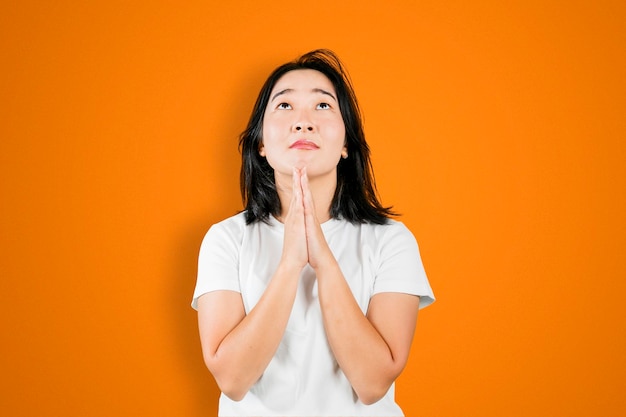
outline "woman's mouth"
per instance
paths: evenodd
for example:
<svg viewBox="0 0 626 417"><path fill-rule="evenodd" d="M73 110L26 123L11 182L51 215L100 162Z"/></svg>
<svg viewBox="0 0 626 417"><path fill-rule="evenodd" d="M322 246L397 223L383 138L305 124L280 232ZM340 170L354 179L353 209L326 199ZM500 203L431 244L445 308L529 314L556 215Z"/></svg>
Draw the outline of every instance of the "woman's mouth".
<svg viewBox="0 0 626 417"><path fill-rule="evenodd" d="M314 150L319 148L320 147L313 142L305 140L299 140L290 145L290 149L291 149Z"/></svg>

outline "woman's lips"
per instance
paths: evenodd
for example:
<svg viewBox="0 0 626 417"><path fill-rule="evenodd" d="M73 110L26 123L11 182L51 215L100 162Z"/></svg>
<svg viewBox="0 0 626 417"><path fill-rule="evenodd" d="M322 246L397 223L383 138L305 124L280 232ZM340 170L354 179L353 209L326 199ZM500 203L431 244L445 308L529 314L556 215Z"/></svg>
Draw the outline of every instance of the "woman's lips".
<svg viewBox="0 0 626 417"><path fill-rule="evenodd" d="M304 140L299 140L295 142L289 148L293 149L314 150L319 148L315 143L310 141Z"/></svg>

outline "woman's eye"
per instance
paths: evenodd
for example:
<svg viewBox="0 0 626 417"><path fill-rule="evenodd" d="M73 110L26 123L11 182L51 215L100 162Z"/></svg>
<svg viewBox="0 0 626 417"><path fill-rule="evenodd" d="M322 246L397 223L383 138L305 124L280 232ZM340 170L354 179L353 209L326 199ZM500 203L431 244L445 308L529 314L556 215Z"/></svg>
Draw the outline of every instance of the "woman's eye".
<svg viewBox="0 0 626 417"><path fill-rule="evenodd" d="M281 103L276 107L279 109L289 109L292 107L287 103Z"/></svg>
<svg viewBox="0 0 626 417"><path fill-rule="evenodd" d="M330 109L330 105L327 103L319 103L317 107L319 109Z"/></svg>

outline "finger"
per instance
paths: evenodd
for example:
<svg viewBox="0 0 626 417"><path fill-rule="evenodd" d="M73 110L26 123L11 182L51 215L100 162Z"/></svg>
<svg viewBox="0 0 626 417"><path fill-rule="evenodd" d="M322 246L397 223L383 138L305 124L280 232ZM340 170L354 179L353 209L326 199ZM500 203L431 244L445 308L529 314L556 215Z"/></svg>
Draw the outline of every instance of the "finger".
<svg viewBox="0 0 626 417"><path fill-rule="evenodd" d="M301 214L303 211L303 204L301 182L301 174L300 170L294 167L292 177L292 196L290 206L290 210L294 213L300 212Z"/></svg>
<svg viewBox="0 0 626 417"><path fill-rule="evenodd" d="M315 209L312 194L309 187L309 182L308 175L306 172L306 168L303 168L302 173L301 179L301 183L303 195L303 202L306 213L311 214L315 213Z"/></svg>
<svg viewBox="0 0 626 417"><path fill-rule="evenodd" d="M301 177L300 173L298 169L294 167L293 169L292 182L292 200L297 199L301 196Z"/></svg>
<svg viewBox="0 0 626 417"><path fill-rule="evenodd" d="M308 177L306 172L306 168L302 168L301 172L300 185L304 194L308 193L309 189L308 188Z"/></svg>

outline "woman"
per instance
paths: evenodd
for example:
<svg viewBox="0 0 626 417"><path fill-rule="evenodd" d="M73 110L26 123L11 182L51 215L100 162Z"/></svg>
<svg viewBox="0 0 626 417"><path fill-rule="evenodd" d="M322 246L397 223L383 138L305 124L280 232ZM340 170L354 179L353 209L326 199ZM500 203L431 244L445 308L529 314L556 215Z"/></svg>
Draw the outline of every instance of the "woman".
<svg viewBox="0 0 626 417"><path fill-rule="evenodd" d="M198 310L200 334L205 362L222 391L219 416L402 416L402 412L395 402L393 384L407 362L419 308L435 301L423 268L415 238L402 223L390 219L392 212L378 201L358 106L349 78L333 52L319 49L277 68L262 87L247 128L239 138L242 156L241 189L246 210L211 227L200 249L198 279L192 305Z"/></svg>

